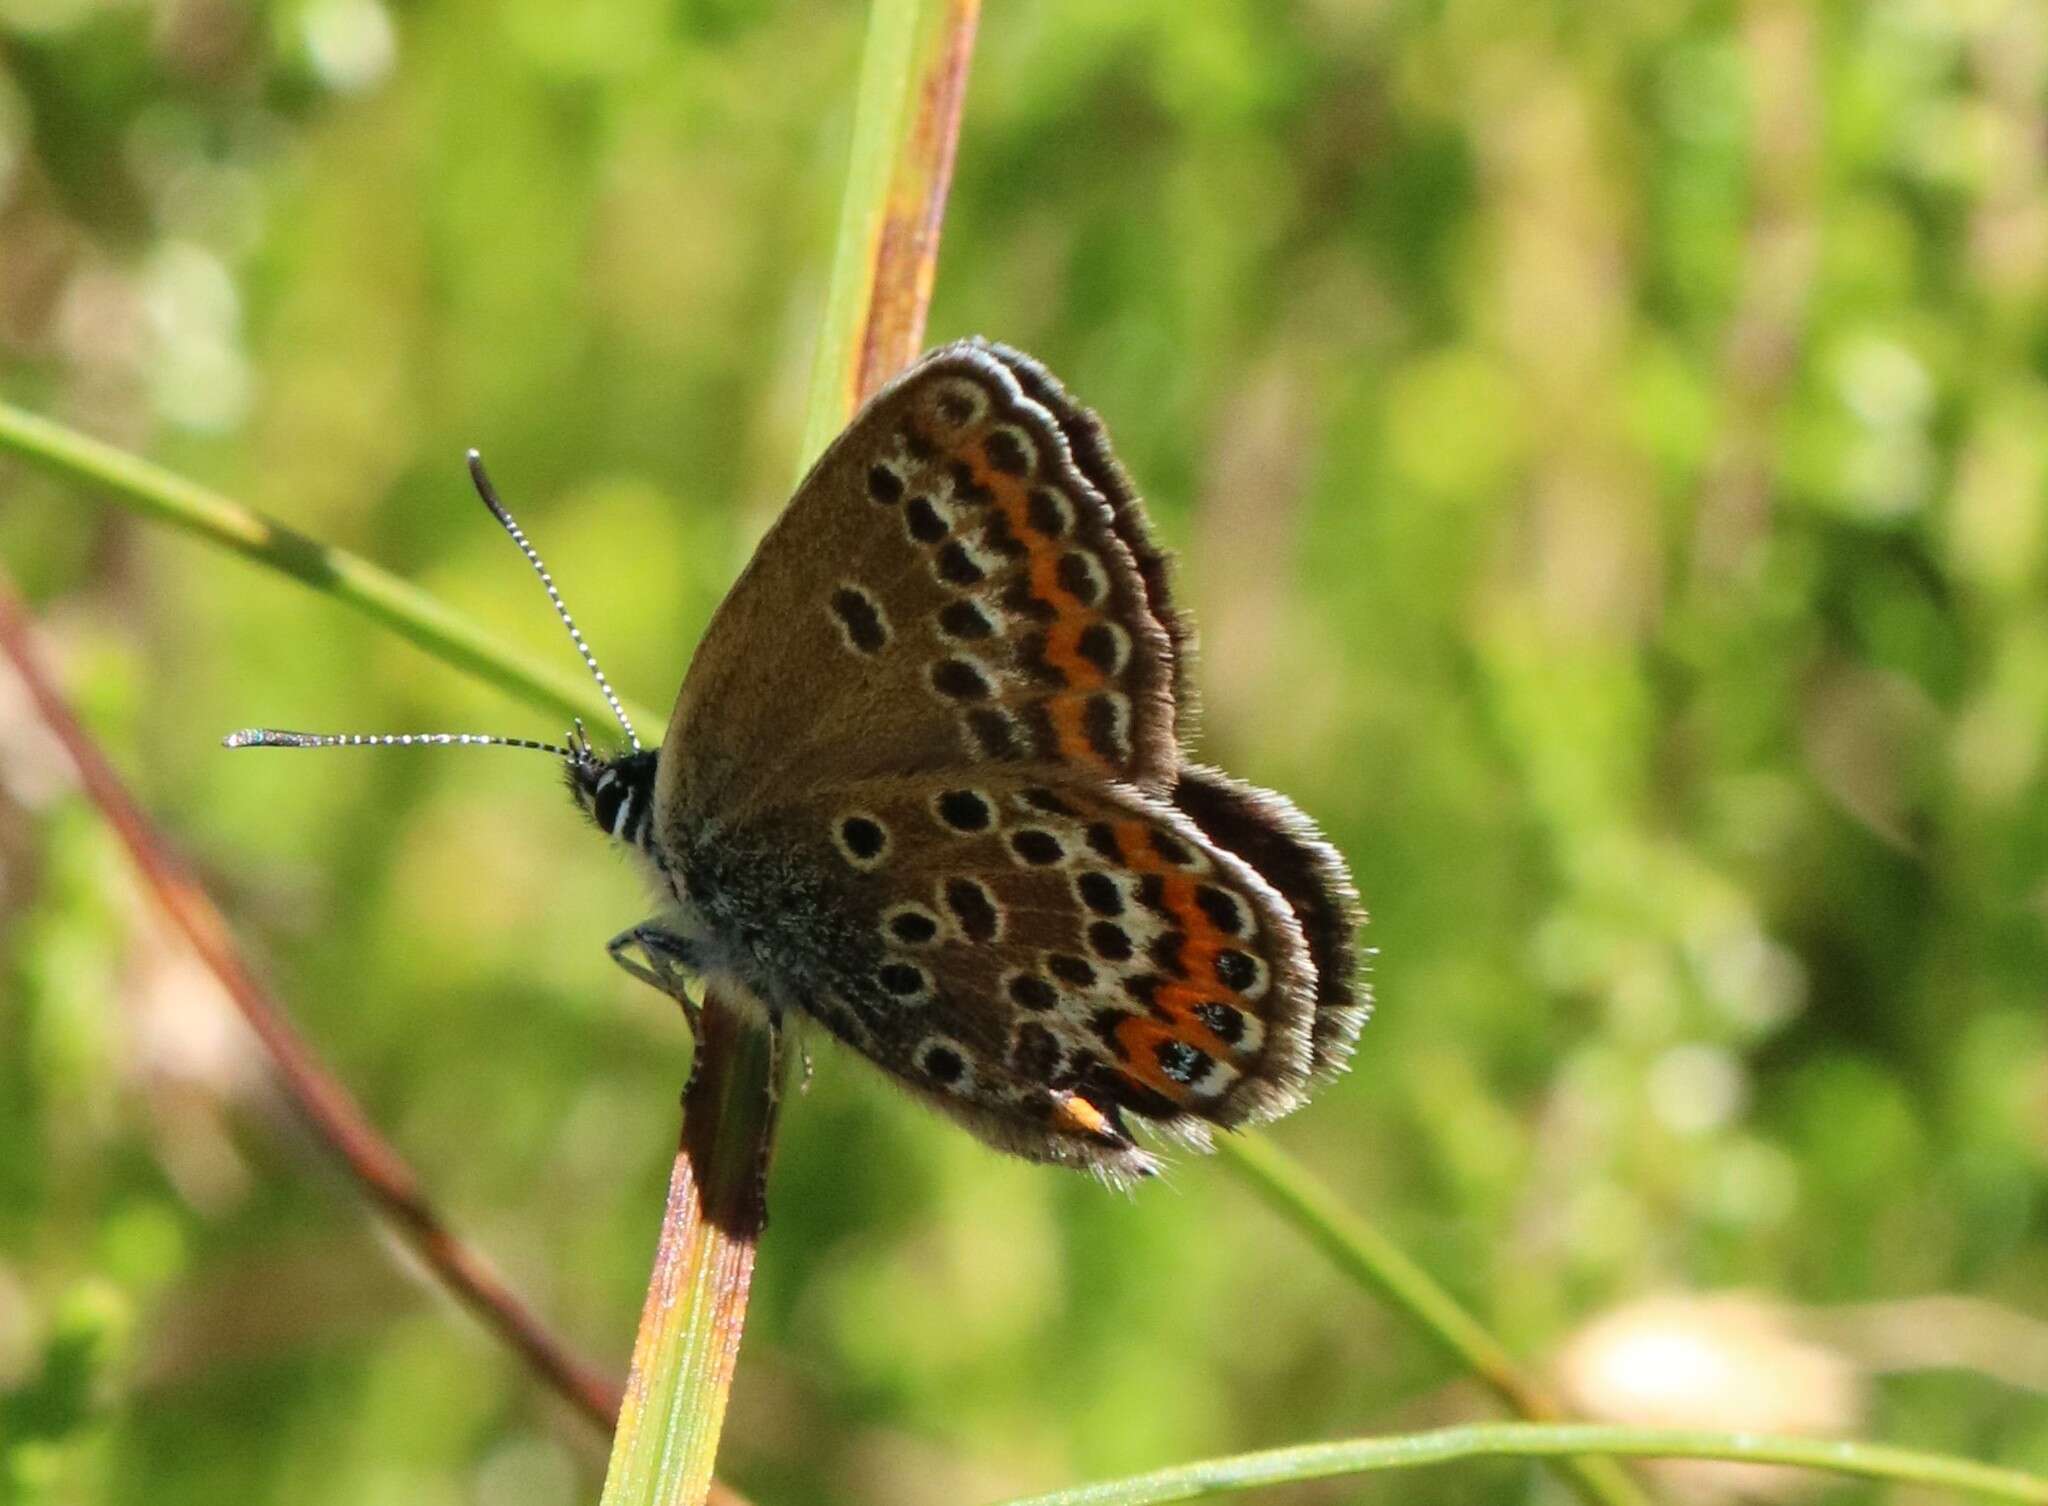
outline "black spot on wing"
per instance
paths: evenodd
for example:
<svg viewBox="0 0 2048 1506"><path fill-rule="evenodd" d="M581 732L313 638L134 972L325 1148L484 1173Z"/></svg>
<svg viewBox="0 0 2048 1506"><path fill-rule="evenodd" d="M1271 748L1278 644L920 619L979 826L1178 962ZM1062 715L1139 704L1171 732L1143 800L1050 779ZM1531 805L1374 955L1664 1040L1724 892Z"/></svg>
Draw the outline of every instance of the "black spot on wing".
<svg viewBox="0 0 2048 1506"><path fill-rule="evenodd" d="M830 598L831 610L840 623L849 642L862 653L873 654L885 646L888 640L887 631L876 603L865 592L853 587L839 587Z"/></svg>
<svg viewBox="0 0 2048 1506"><path fill-rule="evenodd" d="M1000 928L1000 914L990 893L979 881L970 878L956 877L947 881L944 892L947 906L967 940L985 943L994 940Z"/></svg>
<svg viewBox="0 0 2048 1506"><path fill-rule="evenodd" d="M939 627L947 636L963 641L977 641L989 638L995 631L994 625L980 606L967 598L958 598L948 603L938 614Z"/></svg>
<svg viewBox="0 0 2048 1506"><path fill-rule="evenodd" d="M905 510L905 526L912 537L921 543L932 544L944 538L949 530L946 522L930 498L919 496L911 499Z"/></svg>
<svg viewBox="0 0 2048 1506"><path fill-rule="evenodd" d="M939 693L952 699L978 701L988 699L993 693L993 686L980 669L970 661L956 658L949 658L938 661L931 670L931 683Z"/></svg>
<svg viewBox="0 0 2048 1506"><path fill-rule="evenodd" d="M904 488L903 479L891 466L878 463L869 468L866 480L869 496L875 501L884 505L893 504L901 498Z"/></svg>
<svg viewBox="0 0 2048 1506"><path fill-rule="evenodd" d="M1011 476L1020 477L1027 475L1031 468L1031 459L1024 445L1016 434L1006 429L995 429L986 436L983 445L985 455L990 466L997 471Z"/></svg>
<svg viewBox="0 0 2048 1506"><path fill-rule="evenodd" d="M941 794L935 803L935 810L943 823L957 832L970 833L986 830L993 822L993 813L987 799L975 790L949 790Z"/></svg>

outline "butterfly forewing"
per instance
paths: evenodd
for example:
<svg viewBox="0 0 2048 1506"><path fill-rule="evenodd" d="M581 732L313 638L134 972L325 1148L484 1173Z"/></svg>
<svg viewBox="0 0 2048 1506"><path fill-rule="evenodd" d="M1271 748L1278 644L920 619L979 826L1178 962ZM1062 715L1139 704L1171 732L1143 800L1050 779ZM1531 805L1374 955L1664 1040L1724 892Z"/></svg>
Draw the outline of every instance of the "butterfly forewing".
<svg viewBox="0 0 2048 1506"><path fill-rule="evenodd" d="M1137 566L1148 609L1166 634L1170 673L1176 705L1177 735L1184 741L1189 739L1194 712L1188 679L1193 633L1188 618L1170 603L1169 558L1155 541L1135 489L1112 451L1105 428L1095 414L1075 402L1056 378L1042 364L1022 352L1001 344L988 344L987 352L1002 362L1026 394L1053 415L1074 465L1109 505L1114 530Z"/></svg>
<svg viewBox="0 0 2048 1506"><path fill-rule="evenodd" d="M682 756L663 759L662 803L734 812L774 798L791 781L925 772L983 764L1066 763L1086 773L1164 791L1178 766L1170 643L1109 501L1077 464L1051 402L1065 403L1054 384L1028 393L1011 367L979 343L938 350L872 401L814 468L713 621L686 680L670 730Z"/></svg>

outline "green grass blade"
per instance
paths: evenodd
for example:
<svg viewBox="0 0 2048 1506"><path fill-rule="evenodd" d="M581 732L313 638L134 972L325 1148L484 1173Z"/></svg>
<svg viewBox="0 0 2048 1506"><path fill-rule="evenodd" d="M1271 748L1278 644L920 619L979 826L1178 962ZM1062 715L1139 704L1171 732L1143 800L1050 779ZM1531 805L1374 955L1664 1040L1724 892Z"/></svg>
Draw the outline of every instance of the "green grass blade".
<svg viewBox="0 0 2048 1506"><path fill-rule="evenodd" d="M744 1322L757 1237L765 1218L765 1177L773 1143L780 1065L766 1038L713 996L705 1000L697 1073L685 1103L685 1129L601 1506L696 1506L708 1487ZM855 116L852 157L805 431L802 469L808 467L860 401L914 352L922 331L975 17L973 0L879 0L871 13ZM926 233L913 237L887 234L887 227L906 204Z"/></svg>
<svg viewBox="0 0 2048 1506"><path fill-rule="evenodd" d="M1012 1500L1004 1506L1141 1506L1191 1500L1260 1487L1485 1458L1552 1459L1560 1456L1706 1459L1753 1464L1773 1464L1953 1491L1999 1501L2048 1504L2048 1478L1951 1457L1856 1442L1749 1434L1587 1425L1504 1423L1449 1428L1418 1434L1325 1443L1203 1461L1124 1478Z"/></svg>
<svg viewBox="0 0 2048 1506"><path fill-rule="evenodd" d="M600 1506L670 1506L706 1501L745 1319L759 1237L766 1218L765 1177L776 1121L778 1069L770 1037L731 1011L706 1004L699 1040L699 1056L685 1100L684 1139L675 1158L660 1236Z"/></svg>
<svg viewBox="0 0 2048 1506"><path fill-rule="evenodd" d="M582 715L599 728L613 725L610 711L589 679L573 669L543 666L507 649L480 626L423 591L353 553L326 545L194 482L50 420L0 402L0 452L11 453L63 479L86 482L137 513L195 535L295 579L360 612L447 663L563 719ZM663 718L630 703L627 712L641 725L659 727ZM459 469L451 464L450 485L468 486Z"/></svg>
<svg viewBox="0 0 2048 1506"><path fill-rule="evenodd" d="M1271 1140L1254 1132L1218 1136L1216 1153L1282 1218L1293 1225L1349 1276L1409 1319L1518 1414L1533 1421L1555 1421L1563 1410L1540 1383L1523 1371L1511 1352L1417 1262L1365 1218L1349 1208ZM1601 1506L1636 1506L1647 1498L1627 1472L1610 1458L1567 1459L1559 1467L1585 1500Z"/></svg>

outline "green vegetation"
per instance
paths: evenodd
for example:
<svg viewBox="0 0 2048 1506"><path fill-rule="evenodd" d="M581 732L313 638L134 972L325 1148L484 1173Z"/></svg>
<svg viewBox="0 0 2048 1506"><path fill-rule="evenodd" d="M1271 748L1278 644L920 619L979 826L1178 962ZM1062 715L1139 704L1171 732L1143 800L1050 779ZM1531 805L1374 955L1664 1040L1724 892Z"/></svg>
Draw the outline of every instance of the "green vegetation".
<svg viewBox="0 0 2048 1506"><path fill-rule="evenodd" d="M2048 243L2039 17L2024 6L1383 7L1060 3L985 16L931 325L934 340L976 329L1033 349L1103 414L1183 563L1180 592L1204 626L1205 753L1295 794L1351 855L1372 910L1381 1009L1350 1076L1276 1136L1529 1360L1592 1406L1646 1334L1726 1363L1709 1393L1762 1411L1657 1421L1789 1431L1811 1425L2020 1469L2048 1469L2048 1380L2024 1324L2048 1295L2048 601L2043 589ZM840 192L862 16L850 5L271 5L9 0L0 22L0 391L425 585L567 682L575 667L522 566L467 496L460 454L478 444L623 688L656 707L788 482ZM600 954L641 897L532 758L501 752L227 757L217 735L240 724L559 731L333 602L96 503L78 484L11 467L0 480L0 558L31 592L93 730L206 878L292 1011L465 1227L578 1348L624 1360L673 1145L682 1024ZM119 855L0 685L0 1500L568 1502L593 1497L602 1451L503 1351L395 1267L349 1191L281 1106L221 999L128 895ZM813 1088L789 1107L720 1474L761 1502L982 1501L1224 1453L1487 1416L1485 1393L1215 1164L1190 1160L1132 1198L996 1159L823 1047ZM1318 1488L1365 1502L1526 1499L1539 1466L1502 1459Z"/></svg>

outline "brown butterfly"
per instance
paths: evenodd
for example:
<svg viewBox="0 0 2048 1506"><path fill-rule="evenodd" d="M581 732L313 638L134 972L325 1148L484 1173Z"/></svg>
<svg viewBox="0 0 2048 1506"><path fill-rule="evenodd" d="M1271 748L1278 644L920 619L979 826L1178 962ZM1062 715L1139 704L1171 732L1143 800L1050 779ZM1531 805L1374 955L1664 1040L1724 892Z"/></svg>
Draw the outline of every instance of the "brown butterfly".
<svg viewBox="0 0 2048 1506"><path fill-rule="evenodd" d="M1341 1070L1370 1007L1353 946L1361 914L1345 862L1291 802L1185 758L1189 625L1169 599L1166 562L1099 423L1029 356L976 339L932 351L865 406L807 476L716 614L693 658L660 750L643 749L534 553L471 460L483 496L532 561L625 730L632 751L607 758L576 731L567 747L474 735L328 736L260 731L234 734L236 747L467 741L537 747L563 757L578 804L649 866L659 913L611 943L620 965L680 997L686 980L755 1006L772 1029L806 1016L994 1146L1122 1181L1157 1169L1124 1120L1131 1113L1184 1140L1289 1112L1318 1078Z"/></svg>

